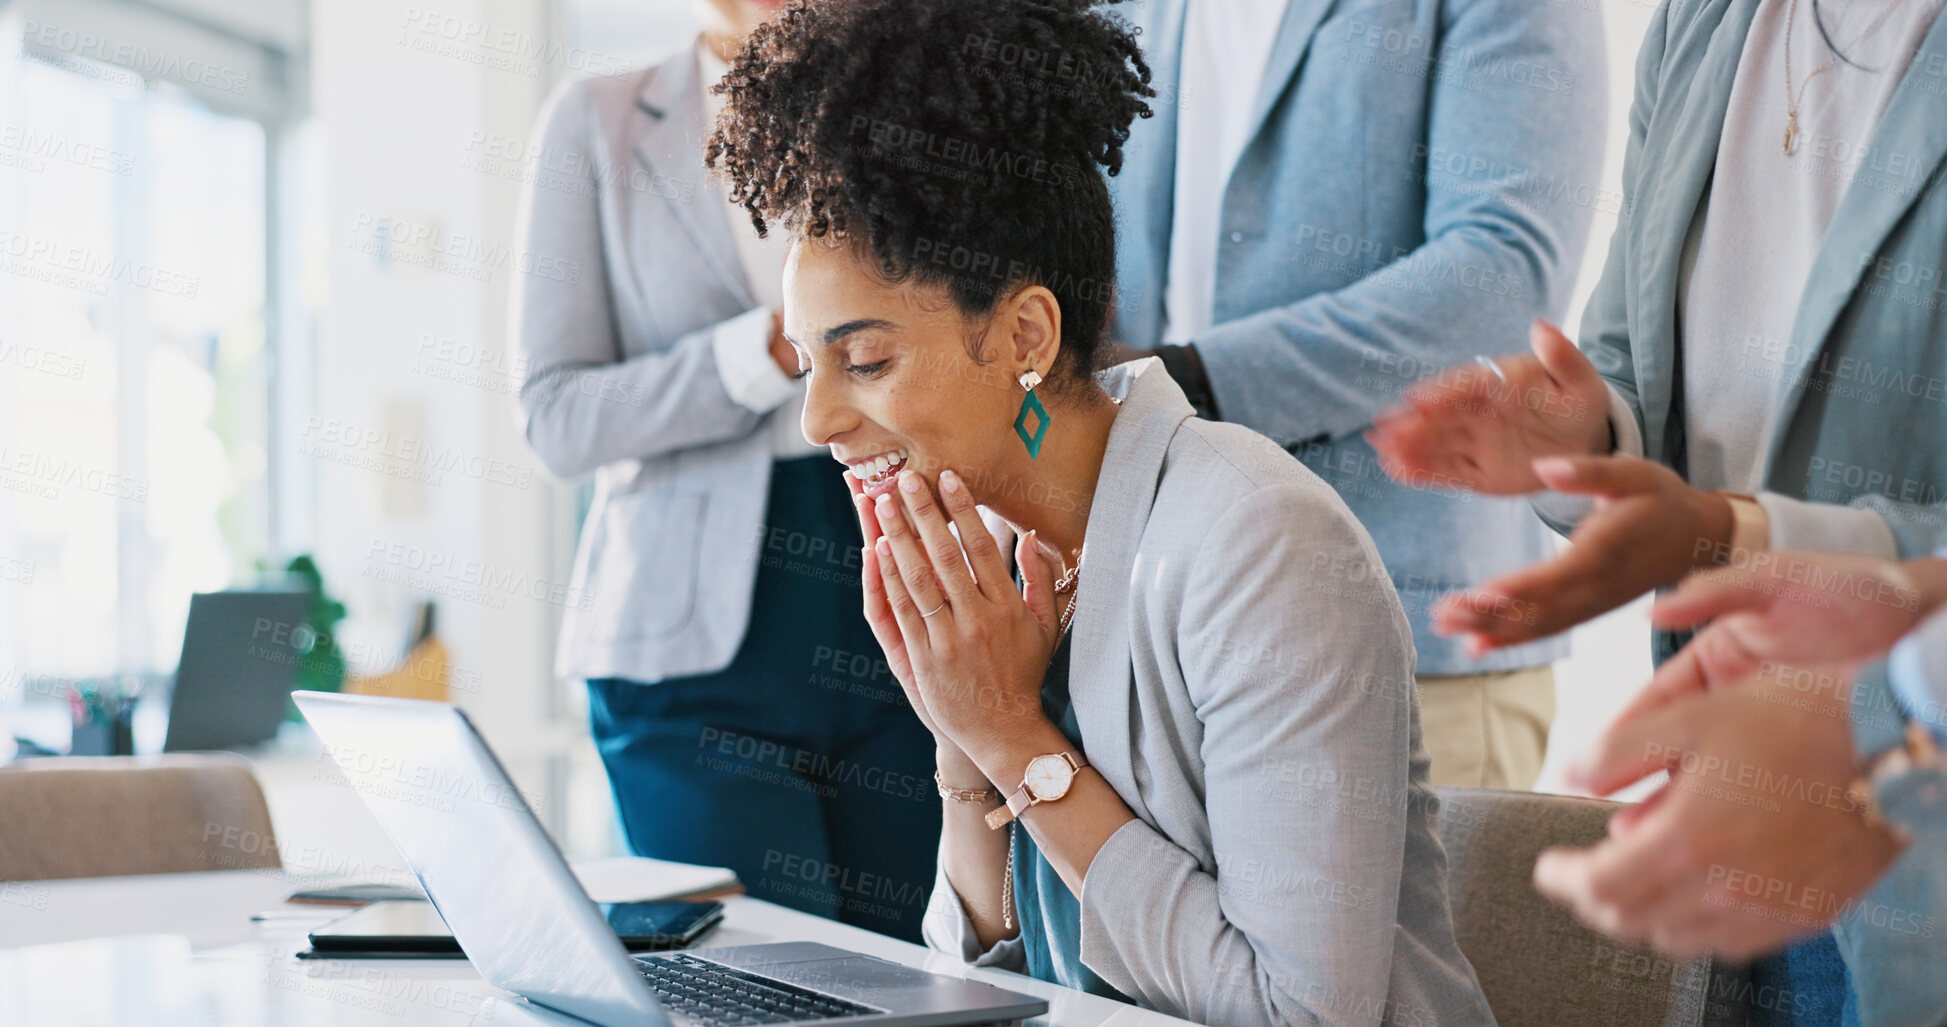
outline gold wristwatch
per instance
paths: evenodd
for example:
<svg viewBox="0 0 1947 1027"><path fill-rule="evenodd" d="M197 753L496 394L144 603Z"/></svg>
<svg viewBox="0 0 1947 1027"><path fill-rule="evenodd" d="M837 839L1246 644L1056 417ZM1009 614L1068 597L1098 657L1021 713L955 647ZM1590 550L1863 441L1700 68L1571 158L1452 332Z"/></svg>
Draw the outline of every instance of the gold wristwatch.
<svg viewBox="0 0 1947 1027"><path fill-rule="evenodd" d="M1918 721L1909 721L1901 743L1868 759L1861 776L1852 782L1849 793L1866 821L1873 826L1888 829L1903 840L1909 840L1917 832L1936 836L1944 833L1932 823L1939 819L1935 813L1947 799L1947 758L1929 730Z"/></svg>
<svg viewBox="0 0 1947 1027"><path fill-rule="evenodd" d="M1056 801L1064 797L1071 788L1076 773L1089 765L1085 757L1072 751L1039 755L1029 762L1022 783L1006 800L1006 804L987 813L985 819L990 829L999 829L1017 818L1028 808L1039 803Z"/></svg>

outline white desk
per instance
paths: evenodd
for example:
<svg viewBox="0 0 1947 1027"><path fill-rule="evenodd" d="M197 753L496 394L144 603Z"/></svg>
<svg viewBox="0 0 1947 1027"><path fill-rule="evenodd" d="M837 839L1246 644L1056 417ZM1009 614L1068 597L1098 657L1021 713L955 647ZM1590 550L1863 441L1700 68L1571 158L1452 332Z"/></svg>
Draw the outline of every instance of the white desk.
<svg viewBox="0 0 1947 1027"><path fill-rule="evenodd" d="M137 1025L144 1027L350 1027L356 1025L463 1027L579 1024L486 985L464 960L296 960L308 928L344 910L284 904L293 882L280 873L232 872L0 884L0 1024ZM1034 1025L1112 1025L1116 1027L1169 1027L1185 1021L1004 972L969 968L911 944L746 897L728 900L725 922L702 943L722 946L784 940L814 940L951 975L965 975L1049 1000L1051 1011ZM296 915L253 924L250 915L272 909Z"/></svg>

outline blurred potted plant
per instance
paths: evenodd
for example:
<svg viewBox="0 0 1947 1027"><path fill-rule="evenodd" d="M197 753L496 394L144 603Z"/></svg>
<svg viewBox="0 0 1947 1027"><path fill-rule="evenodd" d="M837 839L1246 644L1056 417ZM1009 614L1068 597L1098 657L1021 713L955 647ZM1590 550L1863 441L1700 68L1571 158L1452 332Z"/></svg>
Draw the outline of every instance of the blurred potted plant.
<svg viewBox="0 0 1947 1027"><path fill-rule="evenodd" d="M303 582L311 596L310 607L303 624L310 636L310 645L299 657L296 687L307 690L340 691L345 680L347 669L343 653L337 645L333 634L335 626L346 617L346 607L326 594L320 573L313 559L307 554L294 557L286 567L286 573Z"/></svg>

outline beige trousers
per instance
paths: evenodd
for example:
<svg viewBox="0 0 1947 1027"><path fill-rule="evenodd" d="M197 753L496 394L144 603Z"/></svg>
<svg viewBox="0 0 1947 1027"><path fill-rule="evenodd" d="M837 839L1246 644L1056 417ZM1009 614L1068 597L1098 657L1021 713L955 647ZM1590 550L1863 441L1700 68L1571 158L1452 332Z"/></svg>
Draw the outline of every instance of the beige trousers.
<svg viewBox="0 0 1947 1027"><path fill-rule="evenodd" d="M1430 780L1434 785L1529 790L1540 775L1555 707L1554 676L1552 665L1513 671L1461 676L1418 676L1423 740L1431 758Z"/></svg>

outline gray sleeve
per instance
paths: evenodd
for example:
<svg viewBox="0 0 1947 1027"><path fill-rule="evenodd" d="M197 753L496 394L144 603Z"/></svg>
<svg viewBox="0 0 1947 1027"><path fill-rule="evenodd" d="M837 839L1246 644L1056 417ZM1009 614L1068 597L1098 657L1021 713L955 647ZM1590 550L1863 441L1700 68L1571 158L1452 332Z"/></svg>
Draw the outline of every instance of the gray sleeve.
<svg viewBox="0 0 1947 1027"><path fill-rule="evenodd" d="M1327 485L1267 487L1213 516L1182 605L1172 656L1180 665L1203 732L1195 758L1203 763L1214 866L1201 866L1196 856L1141 819L1126 824L1101 847L1087 871L1082 892L1082 961L1110 984L1145 1005L1198 1022L1232 1025L1368 1023L1390 994L1406 837L1411 705L1398 699L1413 681L1412 637L1376 553ZM1256 658L1266 652L1301 655L1295 660Z"/></svg>
<svg viewBox="0 0 1947 1027"><path fill-rule="evenodd" d="M1285 445L1352 435L1398 401L1397 393L1360 383L1375 356L1394 356L1433 368L1520 350L1533 320L1565 309L1593 218L1591 206L1538 191L1534 182L1558 183L1570 195L1594 184L1600 171L1606 80L1601 21L1575 5L1542 0L1473 0L1443 5L1446 58L1426 71L1431 98L1424 142L1429 154L1458 153L1503 171L1486 177L1427 169L1421 245L1353 283L1214 326L1193 340L1223 419L1246 425ZM1579 71L1571 89L1556 92L1481 80L1458 66L1497 63Z"/></svg>
<svg viewBox="0 0 1947 1027"><path fill-rule="evenodd" d="M516 274L510 319L518 365L524 371L518 400L526 439L549 473L574 478L616 460L637 459L746 436L759 426L761 415L733 400L716 365L713 325L691 332L659 351L624 360L610 290L609 250L603 236L602 190L595 156L605 149L588 82L572 82L559 90L542 116L544 152L582 155L579 174L539 176L526 189L519 218L516 252L546 255L560 275ZM687 239L645 240L642 245L689 246Z"/></svg>

